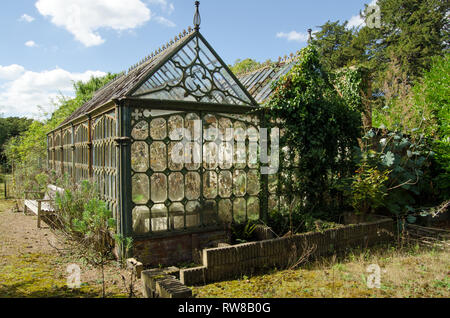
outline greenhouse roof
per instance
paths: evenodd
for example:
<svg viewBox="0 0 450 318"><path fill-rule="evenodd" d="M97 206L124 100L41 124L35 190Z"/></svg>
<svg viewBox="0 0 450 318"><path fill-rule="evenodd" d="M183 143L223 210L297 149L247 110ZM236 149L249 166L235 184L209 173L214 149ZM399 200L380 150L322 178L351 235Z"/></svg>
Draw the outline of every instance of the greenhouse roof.
<svg viewBox="0 0 450 318"><path fill-rule="evenodd" d="M274 86L272 85L291 70L295 63L295 59L291 56L290 60L286 57L282 60L277 63L272 64L253 71L237 75L237 77L247 90L259 104L264 104L272 95L274 91Z"/></svg>
<svg viewBox="0 0 450 318"><path fill-rule="evenodd" d="M209 103L227 105L258 106L256 102L209 44L199 31L189 28L187 32L185 31L158 50L125 72L120 73L116 78L94 93L93 97L68 117L60 126L66 125L72 121L91 112L112 101L130 98L146 100L157 100L186 101L194 103Z"/></svg>

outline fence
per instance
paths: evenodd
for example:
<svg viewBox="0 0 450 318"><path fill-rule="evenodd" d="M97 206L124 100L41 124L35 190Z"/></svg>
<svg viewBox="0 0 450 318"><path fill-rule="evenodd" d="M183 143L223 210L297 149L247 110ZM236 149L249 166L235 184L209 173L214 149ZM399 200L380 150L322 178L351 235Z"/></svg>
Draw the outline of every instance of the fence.
<svg viewBox="0 0 450 318"><path fill-rule="evenodd" d="M1 174L0 175L0 199L7 199L11 197L11 187L12 185L11 180L9 175Z"/></svg>

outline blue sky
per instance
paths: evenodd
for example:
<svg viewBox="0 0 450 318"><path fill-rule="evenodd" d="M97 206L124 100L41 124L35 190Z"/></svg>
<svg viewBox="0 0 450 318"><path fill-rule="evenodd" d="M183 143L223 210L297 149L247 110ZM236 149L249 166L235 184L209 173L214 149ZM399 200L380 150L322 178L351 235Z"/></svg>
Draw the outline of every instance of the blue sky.
<svg viewBox="0 0 450 318"><path fill-rule="evenodd" d="M0 13L0 37L2 41L0 52L0 114L6 116L16 115L38 118L43 112L36 106L40 105L46 112L53 109L50 101L60 95L69 96L73 94L71 83L75 80L86 80L93 75L99 76L107 72L121 72L156 49L192 24L194 9L194 0L21 0L17 1L3 1ZM351 20L352 24L361 23L358 16L359 12L369 0L317 0L313 1L293 0L270 1L266 0L202 0L200 10L202 19L201 32L229 65L237 59L250 57L259 61L272 60L298 50L306 45L306 29L313 29L329 20Z"/></svg>

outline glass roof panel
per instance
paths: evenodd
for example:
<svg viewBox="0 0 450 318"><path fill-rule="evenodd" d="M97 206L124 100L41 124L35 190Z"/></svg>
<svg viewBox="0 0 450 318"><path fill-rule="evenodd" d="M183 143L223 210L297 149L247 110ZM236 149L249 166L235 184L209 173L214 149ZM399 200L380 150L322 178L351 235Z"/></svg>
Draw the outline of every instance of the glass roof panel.
<svg viewBox="0 0 450 318"><path fill-rule="evenodd" d="M147 99L154 99L203 102L222 104L245 105L253 105L252 101L234 78L213 51L211 51L201 37L197 35L182 47L155 72L134 92L132 96Z"/></svg>

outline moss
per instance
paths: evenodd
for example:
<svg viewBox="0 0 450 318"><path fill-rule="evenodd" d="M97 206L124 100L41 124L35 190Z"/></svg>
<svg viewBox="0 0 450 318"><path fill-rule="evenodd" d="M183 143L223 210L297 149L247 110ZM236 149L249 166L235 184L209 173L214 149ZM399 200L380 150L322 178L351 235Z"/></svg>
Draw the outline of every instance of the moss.
<svg viewBox="0 0 450 318"><path fill-rule="evenodd" d="M423 250L415 255L391 250L384 250L380 256L374 251L366 251L335 263L323 260L319 263L313 263L303 268L295 270L277 271L267 274L225 282L217 283L199 287L193 287L194 297L203 298L320 298L325 297L330 298L339 297L351 298L396 297L450 297L450 282L448 278L448 270L450 253L448 251L434 252ZM367 266L371 264L380 264L383 260L381 289L372 289L367 286Z"/></svg>
<svg viewBox="0 0 450 318"><path fill-rule="evenodd" d="M63 262L53 255L34 253L4 256L3 264L0 268L0 297L41 298L68 298L101 297L101 284L83 283L79 289L68 289L66 278L59 263ZM112 288L108 286L110 290L109 297L128 297L118 289Z"/></svg>

